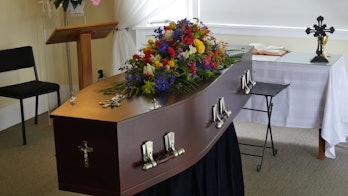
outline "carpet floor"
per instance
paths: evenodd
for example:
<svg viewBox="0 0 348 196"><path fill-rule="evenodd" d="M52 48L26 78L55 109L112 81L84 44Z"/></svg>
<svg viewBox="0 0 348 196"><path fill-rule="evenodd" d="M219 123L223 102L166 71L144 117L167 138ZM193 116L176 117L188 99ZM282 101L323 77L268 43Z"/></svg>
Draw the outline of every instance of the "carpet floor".
<svg viewBox="0 0 348 196"><path fill-rule="evenodd" d="M347 143L340 144L336 148L337 159L317 160L318 130L312 129L299 129L279 127L273 127L273 136L277 152L276 156L273 156L270 149L266 149L261 170L260 172L256 171L256 167L260 162L261 158L243 155L242 156L243 171L246 196L314 196L344 196L348 195L348 147ZM63 191L58 190L58 184L55 157L55 152L53 132L53 127L46 112L39 117L39 124L35 125L33 119L26 121L27 133L27 146L22 145L21 125L18 124L0 132L0 195L11 196L35 196L39 195L48 196L72 196L81 194ZM266 130L266 126L257 124L235 122L235 125L239 142L255 144L262 144ZM259 148L240 146L242 152L257 153L261 153Z"/></svg>

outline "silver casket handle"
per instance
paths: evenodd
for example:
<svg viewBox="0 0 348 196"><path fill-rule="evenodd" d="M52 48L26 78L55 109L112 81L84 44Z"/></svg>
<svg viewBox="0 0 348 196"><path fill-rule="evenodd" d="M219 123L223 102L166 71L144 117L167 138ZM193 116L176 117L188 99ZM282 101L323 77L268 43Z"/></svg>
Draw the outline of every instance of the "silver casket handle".
<svg viewBox="0 0 348 196"><path fill-rule="evenodd" d="M145 142L142 146L143 158L144 163L143 166L143 170L148 170L155 167L160 164L162 164L168 161L185 153L185 151L183 147L178 150L175 149L175 133L173 132L168 132L164 137L165 149L166 153L164 155L160 156L156 159L153 158L153 143L154 142L150 141Z"/></svg>

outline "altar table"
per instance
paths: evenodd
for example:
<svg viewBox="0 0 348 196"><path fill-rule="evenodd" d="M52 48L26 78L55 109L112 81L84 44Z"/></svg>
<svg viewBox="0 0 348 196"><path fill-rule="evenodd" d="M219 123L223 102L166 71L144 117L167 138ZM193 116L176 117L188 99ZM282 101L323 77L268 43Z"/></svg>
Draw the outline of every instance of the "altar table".
<svg viewBox="0 0 348 196"><path fill-rule="evenodd" d="M274 100L274 105L272 117L272 125L301 128L319 128L321 139L325 140L325 149L319 145L319 159L324 159L326 157L334 159L336 156L335 151L335 147L338 143L345 142L348 135L348 83L347 74L344 57L341 55L332 55L328 58L330 63L311 63L310 61L315 55L311 53L291 52L281 57L274 57L257 55L253 56L252 71L253 80L261 82L278 83L285 84L290 82L290 86L277 96ZM236 121L261 123L266 125L267 121L267 116L254 112L242 110L236 117ZM265 107L264 97L254 96L248 102L245 106L252 107ZM325 156L320 154L320 147L325 152Z"/></svg>

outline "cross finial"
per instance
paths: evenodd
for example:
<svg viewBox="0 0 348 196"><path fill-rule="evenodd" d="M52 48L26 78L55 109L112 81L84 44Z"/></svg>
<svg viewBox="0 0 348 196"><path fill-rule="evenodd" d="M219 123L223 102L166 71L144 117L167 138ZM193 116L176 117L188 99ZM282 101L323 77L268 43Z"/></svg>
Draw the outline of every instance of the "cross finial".
<svg viewBox="0 0 348 196"><path fill-rule="evenodd" d="M329 29L325 28L327 27L326 24L323 24L324 17L320 16L316 18L318 19L317 20L318 24L313 25L313 29L312 29L308 27L306 30L306 32L307 34L314 33L314 37L318 37L318 44L316 52L317 56L312 59L311 62L328 62L328 61L323 55L323 39L326 35L327 32L332 33L335 31L334 27L330 27Z"/></svg>

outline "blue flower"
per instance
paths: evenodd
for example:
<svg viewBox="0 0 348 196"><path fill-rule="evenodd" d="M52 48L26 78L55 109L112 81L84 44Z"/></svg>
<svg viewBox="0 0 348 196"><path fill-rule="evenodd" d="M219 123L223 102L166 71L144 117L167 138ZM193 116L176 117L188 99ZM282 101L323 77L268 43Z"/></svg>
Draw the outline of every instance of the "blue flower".
<svg viewBox="0 0 348 196"><path fill-rule="evenodd" d="M128 75L128 73L125 77L125 78L127 81L131 81L132 79L132 75Z"/></svg>
<svg viewBox="0 0 348 196"><path fill-rule="evenodd" d="M191 22L187 19L184 19L178 22L180 24L184 24L184 27L188 27L190 23Z"/></svg>
<svg viewBox="0 0 348 196"><path fill-rule="evenodd" d="M141 76L137 75L136 76L135 74L134 79L137 83L141 83L142 81L142 80Z"/></svg>
<svg viewBox="0 0 348 196"><path fill-rule="evenodd" d="M170 84L167 79L168 79L168 75L166 74L164 74L164 75L156 77L155 83L154 87L155 87L156 92L165 92L169 90L170 88Z"/></svg>
<svg viewBox="0 0 348 196"><path fill-rule="evenodd" d="M141 76L137 75L127 75L125 76L126 82L126 86L131 87L133 85L135 84L133 83L142 83L142 79Z"/></svg>
<svg viewBox="0 0 348 196"><path fill-rule="evenodd" d="M182 41L181 40L182 33L181 30L178 28L176 28L174 31L173 35L173 39L176 40Z"/></svg>
<svg viewBox="0 0 348 196"><path fill-rule="evenodd" d="M161 44L157 46L158 51L162 54L167 54L168 44L164 42L161 42Z"/></svg>
<svg viewBox="0 0 348 196"><path fill-rule="evenodd" d="M198 68L202 66L203 63L204 66L205 59L202 59L203 62L201 63L202 62L197 61L196 64L197 69Z"/></svg>
<svg viewBox="0 0 348 196"><path fill-rule="evenodd" d="M170 84L174 84L176 79L176 78L173 74L170 78Z"/></svg>
<svg viewBox="0 0 348 196"><path fill-rule="evenodd" d="M164 36L163 31L160 27L154 30L155 34L156 32L155 38L160 39L162 39Z"/></svg>
<svg viewBox="0 0 348 196"><path fill-rule="evenodd" d="M214 41L214 46L213 44L212 50L214 51L218 49L218 43L217 45L216 41Z"/></svg>

